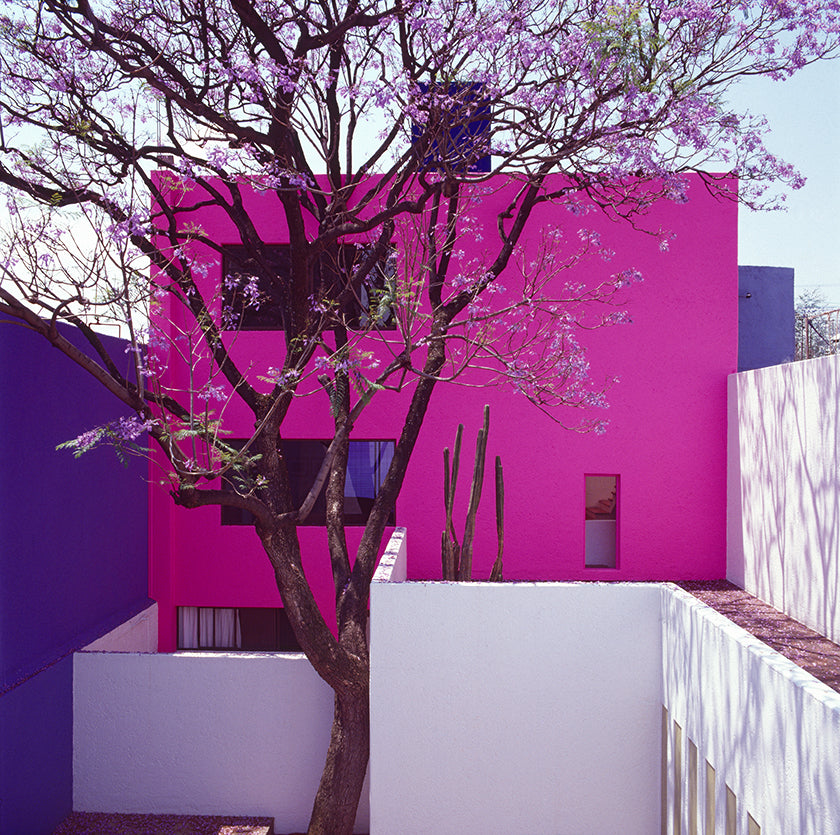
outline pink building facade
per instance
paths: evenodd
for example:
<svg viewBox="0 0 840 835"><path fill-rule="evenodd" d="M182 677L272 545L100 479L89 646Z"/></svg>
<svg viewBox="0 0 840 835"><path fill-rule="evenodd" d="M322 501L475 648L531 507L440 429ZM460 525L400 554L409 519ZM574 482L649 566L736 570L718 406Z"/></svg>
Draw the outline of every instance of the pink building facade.
<svg viewBox="0 0 840 835"><path fill-rule="evenodd" d="M524 245L524 258L540 246L541 232L549 223L563 228L566 239L576 241L581 227L597 231L615 254L610 261L588 256L557 280L595 283L631 267L640 270L645 280L622 290L622 306L633 322L583 333L593 379L620 378L608 393L607 430L603 435L568 431L507 387L473 387L441 383L435 392L397 504L395 524L408 528L412 579L440 579L440 538L443 525L443 447L452 445L459 422L465 425L456 527L462 531L475 438L486 403L492 408L487 461L501 455L505 477L505 578L527 580L658 580L711 579L725 576L726 502L726 376L736 370L738 332L737 203L713 198L695 179L686 204L661 203L653 208L644 225L673 232L668 252L660 251L659 239L593 212L580 217L558 207L540 206ZM150 489L150 595L159 603L161 652L177 648L179 607L274 608L282 606L271 569L252 527L222 523L219 507L190 510L175 507L156 475ZM355 426L353 438L374 441L394 440L399 433L407 404L405 395L380 391ZM306 572L327 614L332 610L332 587L325 529L314 524L300 529ZM332 437L332 420L323 395L296 400L283 425L284 438L319 439ZM232 351L256 378L279 363L283 333L251 331L238 333ZM478 517L474 561L476 577L487 577L496 552L492 470L488 465L482 505ZM282 216L270 193L249 193L249 211L266 243L285 243ZM238 243L234 231L219 211L203 209L200 224L219 244ZM226 415L233 436L250 434L252 418L232 403ZM495 226L494 204L489 200L478 221ZM220 285L223 267L217 257L206 279ZM346 533L351 551L364 528L349 526ZM556 417L573 424L580 416L560 410Z"/></svg>

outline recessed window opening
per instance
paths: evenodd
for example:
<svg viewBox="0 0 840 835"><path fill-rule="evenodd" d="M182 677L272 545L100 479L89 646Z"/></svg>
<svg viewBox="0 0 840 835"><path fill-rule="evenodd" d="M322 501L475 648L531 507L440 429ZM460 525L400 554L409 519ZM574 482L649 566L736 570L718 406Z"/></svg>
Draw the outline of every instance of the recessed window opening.
<svg viewBox="0 0 840 835"><path fill-rule="evenodd" d="M345 506L344 523L349 526L364 526L367 521L394 454L394 440L350 440L345 486ZM281 446L291 482L292 498L296 508L301 505L316 479L330 442L326 440L302 439L282 439ZM221 524L226 526L239 525L252 525L254 521L252 514L240 508L221 506ZM326 526L326 507L325 490L322 489L307 519L301 524L311 526ZM233 486L229 480L223 478L222 485L224 490L234 490ZM227 440L230 446L244 445L243 440ZM395 524L394 513L388 523Z"/></svg>
<svg viewBox="0 0 840 835"><path fill-rule="evenodd" d="M391 245L363 279L357 276L370 250L360 244L339 244L335 253L323 253L312 269L312 297L316 299L349 329L358 330L372 326L380 330L396 329L396 320L389 302L395 294L396 272L396 249ZM265 246L266 259L270 268L270 274L263 273L243 245L228 245L223 248L222 267L222 330L284 330L283 312L288 306L288 278L291 272L291 250L289 244L270 244Z"/></svg>
<svg viewBox="0 0 840 835"><path fill-rule="evenodd" d="M619 497L618 493L619 481L618 475L585 475L585 567L617 568L618 514Z"/></svg>
<svg viewBox="0 0 840 835"><path fill-rule="evenodd" d="M178 607L178 650L207 649L233 651L256 651L299 652L300 648L284 609L268 607Z"/></svg>

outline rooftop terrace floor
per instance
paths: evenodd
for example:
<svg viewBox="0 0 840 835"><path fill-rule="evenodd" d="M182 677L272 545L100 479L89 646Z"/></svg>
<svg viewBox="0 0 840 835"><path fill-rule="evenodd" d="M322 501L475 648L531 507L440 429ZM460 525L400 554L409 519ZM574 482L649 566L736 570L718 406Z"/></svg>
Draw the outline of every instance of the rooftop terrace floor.
<svg viewBox="0 0 840 835"><path fill-rule="evenodd" d="M164 815L72 812L54 831L53 835L270 835L273 831L273 818L207 816L193 815Z"/></svg>
<svg viewBox="0 0 840 835"><path fill-rule="evenodd" d="M678 585L704 602L836 691L840 693L840 646L726 580L682 582Z"/></svg>

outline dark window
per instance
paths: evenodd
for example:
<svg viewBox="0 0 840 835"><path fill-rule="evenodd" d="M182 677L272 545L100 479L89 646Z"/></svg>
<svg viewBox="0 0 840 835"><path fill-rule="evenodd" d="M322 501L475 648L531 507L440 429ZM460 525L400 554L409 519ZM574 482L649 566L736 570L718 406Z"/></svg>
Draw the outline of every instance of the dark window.
<svg viewBox="0 0 840 835"><path fill-rule="evenodd" d="M300 652L300 647L283 608L248 607L233 608L229 607L178 607L178 649L213 649L226 650Z"/></svg>
<svg viewBox="0 0 840 835"><path fill-rule="evenodd" d="M428 132L429 144L423 162L424 168L435 170L449 169L457 173L472 172L487 172L491 170L490 144L491 122L491 110L489 102L483 95L483 85L479 82L454 82L447 85L420 84L421 92L429 97L424 107L428 112L426 124L412 124L412 145ZM444 91L435 96L435 90Z"/></svg>
<svg viewBox="0 0 840 835"><path fill-rule="evenodd" d="M312 297L333 319L332 328L340 323L351 329L367 328L372 318L377 329L395 329L396 323L390 304L395 292L396 268L396 248L389 247L386 255L377 262L363 279L355 277L363 265L369 249L357 244L340 244L335 253L324 254L314 266L312 280ZM222 278L223 330L280 330L284 329L283 312L287 303L288 278L291 268L290 246L286 244L266 245L267 259L271 270L270 274L262 273L243 245L230 245L223 248Z"/></svg>
<svg viewBox="0 0 840 835"><path fill-rule="evenodd" d="M345 525L365 525L394 453L394 440L351 440L348 453L347 475L345 485ZM293 501L297 508L302 504L317 476L330 442L325 440L297 439L282 439L281 448L286 461L291 483ZM221 525L252 525L254 520L249 512L233 507L221 506ZM325 493L323 489L303 525L322 526L326 524L326 510ZM231 480L223 479L223 489L232 490ZM226 441L233 447L243 441ZM388 524L395 524L394 514Z"/></svg>

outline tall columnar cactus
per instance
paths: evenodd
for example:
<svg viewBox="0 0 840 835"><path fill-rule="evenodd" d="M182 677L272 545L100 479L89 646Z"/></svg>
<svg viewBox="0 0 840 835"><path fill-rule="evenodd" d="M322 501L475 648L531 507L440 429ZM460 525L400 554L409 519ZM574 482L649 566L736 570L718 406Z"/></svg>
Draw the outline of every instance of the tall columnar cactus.
<svg viewBox="0 0 840 835"><path fill-rule="evenodd" d="M502 464L500 456L496 456L495 463L495 485L497 544L497 555L489 579L493 581L502 581L503 577L504 524L504 488Z"/></svg>
<svg viewBox="0 0 840 835"><path fill-rule="evenodd" d="M452 464L451 475L450 474L449 448L444 448L444 488L445 510L445 528L442 535L442 579L451 580L457 579L458 570L460 559L460 547L457 540L452 516L459 466L460 450L464 428L463 424L459 424L456 434Z"/></svg>
<svg viewBox="0 0 840 835"><path fill-rule="evenodd" d="M459 467L460 451L464 428L462 423L457 428L451 468L449 448L444 448L444 480L445 528L442 534L442 568L443 580L472 580L472 562L476 515L480 501L483 481L487 440L489 432L489 406L485 406L483 427L478 432L471 490L462 545L458 543L453 520L453 510ZM504 490L501 460L497 455L495 467L496 505L496 521L498 544L497 553L490 579L496 581L502 580Z"/></svg>

